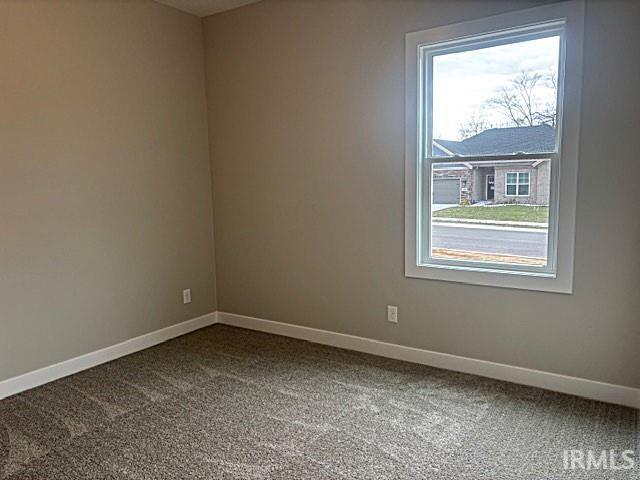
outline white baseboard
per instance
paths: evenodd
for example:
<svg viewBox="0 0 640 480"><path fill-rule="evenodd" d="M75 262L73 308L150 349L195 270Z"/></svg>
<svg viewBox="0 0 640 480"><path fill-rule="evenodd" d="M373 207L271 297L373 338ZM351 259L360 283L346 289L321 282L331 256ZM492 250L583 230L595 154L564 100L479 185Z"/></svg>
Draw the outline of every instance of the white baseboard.
<svg viewBox="0 0 640 480"><path fill-rule="evenodd" d="M18 376L0 382L0 399L93 367L156 345L171 339L214 324L219 323L306 340L312 342L445 369L477 375L579 396L640 409L640 389L611 384L492 362L436 352L379 341L372 339L230 313L214 312L137 337L112 346Z"/></svg>
<svg viewBox="0 0 640 480"><path fill-rule="evenodd" d="M217 312L217 322L224 324L291 337L317 343L440 368L506 381L579 396L610 403L628 406L634 408L640 408L640 389L611 384L536 370L409 347L356 336L289 324L225 312Z"/></svg>
<svg viewBox="0 0 640 480"><path fill-rule="evenodd" d="M159 344L168 340L216 323L216 313L210 313L146 334L111 346L12 378L0 382L0 399L47 383L116 359Z"/></svg>

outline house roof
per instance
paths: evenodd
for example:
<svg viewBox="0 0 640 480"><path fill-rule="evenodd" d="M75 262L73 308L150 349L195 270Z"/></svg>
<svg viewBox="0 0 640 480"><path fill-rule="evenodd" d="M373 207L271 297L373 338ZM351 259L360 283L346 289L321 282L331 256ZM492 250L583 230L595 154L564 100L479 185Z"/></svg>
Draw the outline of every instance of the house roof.
<svg viewBox="0 0 640 480"><path fill-rule="evenodd" d="M541 125L537 126L498 128L489 129L461 141L434 139L434 156L445 156L494 155L503 155L517 153L532 153L549 152L555 150L555 128L548 125Z"/></svg>

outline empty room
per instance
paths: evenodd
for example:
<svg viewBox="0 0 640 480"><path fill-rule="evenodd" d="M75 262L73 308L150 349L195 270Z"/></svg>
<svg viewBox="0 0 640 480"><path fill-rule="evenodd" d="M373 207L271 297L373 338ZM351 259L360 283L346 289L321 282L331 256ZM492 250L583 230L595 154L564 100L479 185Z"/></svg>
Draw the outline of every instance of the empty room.
<svg viewBox="0 0 640 480"><path fill-rule="evenodd" d="M126 480L203 479L640 480L640 213L640 0L0 0L0 480Z"/></svg>

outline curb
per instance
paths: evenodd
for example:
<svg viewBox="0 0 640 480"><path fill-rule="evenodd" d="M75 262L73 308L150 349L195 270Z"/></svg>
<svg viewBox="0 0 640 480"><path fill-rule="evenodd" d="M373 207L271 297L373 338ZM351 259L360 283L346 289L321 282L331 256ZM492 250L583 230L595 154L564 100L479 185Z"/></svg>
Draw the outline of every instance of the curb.
<svg viewBox="0 0 640 480"><path fill-rule="evenodd" d="M435 217L431 220L435 223L456 223L493 226L518 227L548 229L548 223L530 222L507 221L491 220L484 220L468 219L449 217Z"/></svg>

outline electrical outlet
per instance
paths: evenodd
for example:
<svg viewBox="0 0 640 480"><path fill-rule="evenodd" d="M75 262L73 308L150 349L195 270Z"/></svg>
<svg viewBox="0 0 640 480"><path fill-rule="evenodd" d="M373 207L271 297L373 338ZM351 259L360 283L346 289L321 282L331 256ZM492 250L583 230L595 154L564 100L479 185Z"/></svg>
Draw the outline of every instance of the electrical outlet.
<svg viewBox="0 0 640 480"><path fill-rule="evenodd" d="M183 304L187 304L191 303L191 289L184 289L182 292L183 300Z"/></svg>
<svg viewBox="0 0 640 480"><path fill-rule="evenodd" d="M387 321L393 323L398 323L398 306L388 305L387 308Z"/></svg>

